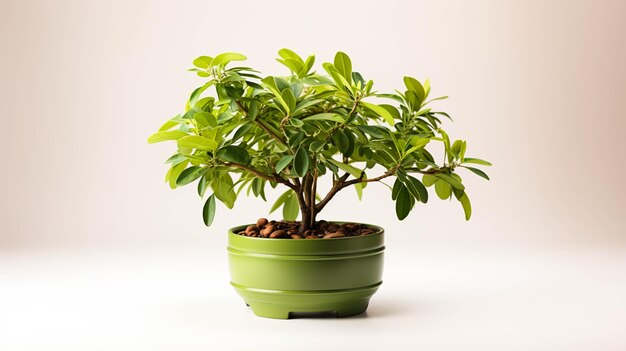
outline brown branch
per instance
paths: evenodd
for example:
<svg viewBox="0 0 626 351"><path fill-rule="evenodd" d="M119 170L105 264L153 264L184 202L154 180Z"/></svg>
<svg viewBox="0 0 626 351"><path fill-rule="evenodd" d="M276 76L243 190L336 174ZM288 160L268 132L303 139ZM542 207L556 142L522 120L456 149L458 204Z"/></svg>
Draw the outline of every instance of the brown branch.
<svg viewBox="0 0 626 351"><path fill-rule="evenodd" d="M316 211L315 200L317 187L318 171L316 167L314 173L313 177L310 202L310 208L311 216L310 221L311 219L310 227L313 227L315 224Z"/></svg>
<svg viewBox="0 0 626 351"><path fill-rule="evenodd" d="M307 173L304 177L302 182L302 186L304 197L305 202L308 208L311 206L310 199L311 183L312 179L311 175Z"/></svg>
<svg viewBox="0 0 626 351"><path fill-rule="evenodd" d="M358 105L360 101L360 98L357 98L354 103L352 108L348 115L348 118L355 112Z"/></svg>
<svg viewBox="0 0 626 351"><path fill-rule="evenodd" d="M407 168L404 170L409 171L410 171L414 173L426 174L431 175L431 174L444 173L441 169L433 168L423 171L421 169L417 168Z"/></svg>
<svg viewBox="0 0 626 351"><path fill-rule="evenodd" d="M233 162L227 162L222 165L226 166L244 170L256 176L265 180L272 181L283 184L295 191L298 192L298 187L297 187L286 179L283 178L276 174L269 175L261 172L248 166L241 164Z"/></svg>
<svg viewBox="0 0 626 351"><path fill-rule="evenodd" d="M342 189L349 186L360 183L375 182L379 181L395 174L396 170L394 167L386 172L382 175L374 178L370 178L364 179L362 177L348 181L343 183L342 188L341 186Z"/></svg>
<svg viewBox="0 0 626 351"><path fill-rule="evenodd" d="M325 197L325 198L320 201L315 207L317 213L319 213L324 207L335 195L341 188L342 185L349 176L349 173L346 173L336 181L334 183L332 187Z"/></svg>
<svg viewBox="0 0 626 351"><path fill-rule="evenodd" d="M287 144L279 135L274 132L257 117L254 121L258 126L266 132L273 138L284 145L287 146ZM238 100L235 100L235 102L241 111L247 116L248 112L244 105Z"/></svg>

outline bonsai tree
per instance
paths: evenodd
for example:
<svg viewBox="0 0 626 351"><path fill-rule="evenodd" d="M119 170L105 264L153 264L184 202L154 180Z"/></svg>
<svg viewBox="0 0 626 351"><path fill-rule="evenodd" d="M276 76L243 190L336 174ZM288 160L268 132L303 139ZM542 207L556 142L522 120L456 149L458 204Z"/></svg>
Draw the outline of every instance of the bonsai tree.
<svg viewBox="0 0 626 351"><path fill-rule="evenodd" d="M245 60L246 56L235 53L223 53L214 57L202 56L194 60L192 71L206 81L189 95L184 112L168 120L156 133L149 137L148 142L176 141L177 151L165 161L170 167L165 177L171 188L197 182L198 195L204 198L209 187L212 193L206 200L203 209L204 223L209 227L215 215L217 200L231 209L242 190L266 200L266 186L287 188L271 208L270 213L282 207L285 220L294 220L301 214L300 232L313 228L318 215L337 194L346 188L355 188L359 198L368 183L394 180L390 188L398 219L404 220L417 203L427 203L429 196L427 188L433 186L438 197L445 200L454 197L461 205L468 221L471 215L470 201L458 170L463 169L489 180L487 174L471 165L490 166L489 162L476 158L466 157L466 141L460 140L452 141L440 126L442 118L449 118L447 113L431 109L431 103L447 97L429 99L430 85L428 80L421 82L411 77L404 77L404 89L390 93L376 92L373 81L353 70L350 58L343 52L336 53L333 63L322 64L325 74L319 74L313 70L315 58L312 54L305 60L291 50L281 49L277 60L290 70L287 76L264 76L252 68L231 65L235 61ZM322 176L332 177L332 186L326 194L318 194L318 181ZM429 150L432 146L443 149L443 159L436 161Z"/></svg>

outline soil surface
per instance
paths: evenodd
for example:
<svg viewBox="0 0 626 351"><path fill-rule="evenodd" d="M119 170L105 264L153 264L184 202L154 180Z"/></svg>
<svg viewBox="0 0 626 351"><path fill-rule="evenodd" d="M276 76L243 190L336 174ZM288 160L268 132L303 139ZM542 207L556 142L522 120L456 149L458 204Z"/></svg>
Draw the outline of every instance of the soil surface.
<svg viewBox="0 0 626 351"><path fill-rule="evenodd" d="M314 229L304 231L303 233L299 233L300 222L292 221L277 221L260 218L255 225L250 225L244 230L236 234L247 236L277 239L327 239L366 235L378 232L376 228L364 224L354 223L340 223L329 222L322 220L317 222Z"/></svg>

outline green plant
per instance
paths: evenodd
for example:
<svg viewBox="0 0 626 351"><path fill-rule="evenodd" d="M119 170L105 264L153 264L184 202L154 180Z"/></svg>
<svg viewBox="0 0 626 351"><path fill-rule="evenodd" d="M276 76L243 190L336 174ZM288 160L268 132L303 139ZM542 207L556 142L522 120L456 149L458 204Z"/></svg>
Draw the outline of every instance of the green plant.
<svg viewBox="0 0 626 351"><path fill-rule="evenodd" d="M351 59L344 53L338 51L333 62L322 65L328 76L312 72L315 56L310 56L305 60L289 49L281 49L277 60L288 67L291 74L285 77L261 76L259 72L247 67L227 67L231 62L245 60L245 56L234 53L224 53L214 57L202 56L193 61L195 68L189 69L208 81L191 93L184 113L169 120L147 140L151 143L172 140L177 142L178 150L167 161L170 167L165 178L172 188L197 181L198 194L203 198L208 187L214 192L206 200L203 210L204 223L209 226L214 218L216 199L231 209L243 188L266 201L265 187L282 185L288 188L271 207L271 213L282 206L284 219L295 220L301 212L301 231L312 228L317 216L339 191L354 186L360 199L363 190L369 182L379 182L388 177L396 177L390 193L396 204L396 216L403 221L417 202L427 203L428 197L427 187L433 186L440 199L456 198L461 204L468 220L471 215L471 205L461 178L456 172L458 168L463 168L489 180L483 171L468 165L474 164L489 166L488 162L475 158L465 157L466 142L461 140L452 141L440 127L440 117L450 118L446 113L431 110L430 103L447 97L428 99L430 88L428 80L423 84L411 77L404 77L405 92L379 93L373 90L373 82L352 69ZM333 177L332 188L323 197L317 194L318 178L328 174ZM427 149L431 142L440 142L443 146L443 161L439 164ZM376 165L386 169L373 177L368 176ZM211 86L216 91L214 96L203 96ZM371 98L387 99L389 103L374 103ZM413 175L422 175L421 180Z"/></svg>

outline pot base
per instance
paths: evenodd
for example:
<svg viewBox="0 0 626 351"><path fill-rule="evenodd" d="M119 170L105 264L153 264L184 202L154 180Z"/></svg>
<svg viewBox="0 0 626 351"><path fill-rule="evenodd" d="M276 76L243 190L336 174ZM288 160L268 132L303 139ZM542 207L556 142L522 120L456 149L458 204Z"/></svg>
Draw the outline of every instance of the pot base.
<svg viewBox="0 0 626 351"><path fill-rule="evenodd" d="M292 313L318 313L329 312L336 313L337 317L347 317L361 314L366 311L371 297L377 290L382 282L366 287L351 289L316 291L290 291L247 288L231 282L231 284L257 316L276 319L289 319Z"/></svg>

